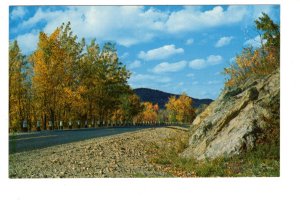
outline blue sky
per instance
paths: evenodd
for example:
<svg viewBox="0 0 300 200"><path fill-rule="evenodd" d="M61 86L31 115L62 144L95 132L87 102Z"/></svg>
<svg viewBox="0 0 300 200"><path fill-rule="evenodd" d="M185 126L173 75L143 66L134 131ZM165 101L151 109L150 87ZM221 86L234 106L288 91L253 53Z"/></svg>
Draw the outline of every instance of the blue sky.
<svg viewBox="0 0 300 200"><path fill-rule="evenodd" d="M275 22L280 23L280 7L272 5L238 6L216 6L77 6L10 6L9 15L9 39L18 41L23 53L29 55L36 47L39 32L43 31L49 34L64 22L70 21L73 32L80 38L84 37L88 43L94 37L101 47L106 41L115 41L120 59L132 73L129 83L132 88L147 87L177 94L185 92L190 96L197 98L217 98L224 84L225 78L221 73L229 64L237 53L244 47L251 45L255 47L259 46L258 32L254 28L254 20L264 12L268 14Z"/></svg>

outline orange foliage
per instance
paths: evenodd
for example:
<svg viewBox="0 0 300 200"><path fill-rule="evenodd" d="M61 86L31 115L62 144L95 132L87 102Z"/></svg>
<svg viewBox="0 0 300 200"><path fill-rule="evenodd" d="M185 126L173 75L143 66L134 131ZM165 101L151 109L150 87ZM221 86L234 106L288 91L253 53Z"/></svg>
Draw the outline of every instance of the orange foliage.
<svg viewBox="0 0 300 200"><path fill-rule="evenodd" d="M138 115L135 119L135 121L140 122L154 122L158 121L158 112L159 108L158 104L153 105L151 102L143 102L142 104L144 108L143 112Z"/></svg>

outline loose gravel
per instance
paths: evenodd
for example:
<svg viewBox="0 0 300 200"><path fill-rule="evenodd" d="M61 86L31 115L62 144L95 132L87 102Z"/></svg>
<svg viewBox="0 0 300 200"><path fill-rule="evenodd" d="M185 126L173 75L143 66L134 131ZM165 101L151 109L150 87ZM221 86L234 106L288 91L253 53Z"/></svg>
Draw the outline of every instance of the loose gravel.
<svg viewBox="0 0 300 200"><path fill-rule="evenodd" d="M12 154L9 157L9 178L89 178L112 177L170 177L172 175L163 171L160 166L152 162L153 152L151 148L165 145L165 141L171 138L184 134L188 134L186 130L169 127L164 127L160 128L152 128L126 133L119 135L104 137L66 144L54 146L42 149Z"/></svg>

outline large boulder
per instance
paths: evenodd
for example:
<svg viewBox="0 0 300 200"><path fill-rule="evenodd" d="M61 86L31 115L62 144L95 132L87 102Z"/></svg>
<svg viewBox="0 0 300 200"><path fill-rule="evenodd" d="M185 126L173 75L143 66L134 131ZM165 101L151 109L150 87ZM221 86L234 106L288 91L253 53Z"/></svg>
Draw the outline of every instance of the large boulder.
<svg viewBox="0 0 300 200"><path fill-rule="evenodd" d="M255 147L257 139L263 135L268 127L265 118L271 118L275 111L270 109L270 105L278 105L278 112L274 114L279 114L280 83L279 82L279 71L262 78L251 78L244 84L231 91L226 90L212 103L208 106L206 110L196 117L191 128L191 136L189 142L189 147L181 155L185 157L191 157L200 160L208 158L215 158L221 156L230 156L241 153L242 151L249 150Z"/></svg>

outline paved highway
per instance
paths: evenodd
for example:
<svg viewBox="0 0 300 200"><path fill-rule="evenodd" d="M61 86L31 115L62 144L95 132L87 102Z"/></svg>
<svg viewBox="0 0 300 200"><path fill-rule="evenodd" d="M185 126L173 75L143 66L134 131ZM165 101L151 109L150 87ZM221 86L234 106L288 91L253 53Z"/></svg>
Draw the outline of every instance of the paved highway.
<svg viewBox="0 0 300 200"><path fill-rule="evenodd" d="M92 128L72 130L66 130L44 131L32 133L15 135L9 136L9 150L10 154L20 152L48 147L56 145L63 144L95 138L100 137L114 135L143 129L152 127L144 127L121 127L99 128Z"/></svg>

